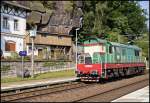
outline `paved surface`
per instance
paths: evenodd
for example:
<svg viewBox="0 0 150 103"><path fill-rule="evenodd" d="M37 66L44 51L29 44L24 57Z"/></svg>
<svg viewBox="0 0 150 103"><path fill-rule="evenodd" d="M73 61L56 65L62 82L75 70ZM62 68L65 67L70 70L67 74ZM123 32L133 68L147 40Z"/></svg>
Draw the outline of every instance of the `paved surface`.
<svg viewBox="0 0 150 103"><path fill-rule="evenodd" d="M47 79L37 80L25 81L13 83L2 83L1 86L1 91L5 91L12 90L20 89L30 87L43 86L43 85L52 84L62 83L65 82L74 81L79 78L75 77L67 77L65 78L57 78Z"/></svg>
<svg viewBox="0 0 150 103"><path fill-rule="evenodd" d="M149 102L149 86L145 87L136 91L129 94L121 97L117 99L112 101L113 102Z"/></svg>

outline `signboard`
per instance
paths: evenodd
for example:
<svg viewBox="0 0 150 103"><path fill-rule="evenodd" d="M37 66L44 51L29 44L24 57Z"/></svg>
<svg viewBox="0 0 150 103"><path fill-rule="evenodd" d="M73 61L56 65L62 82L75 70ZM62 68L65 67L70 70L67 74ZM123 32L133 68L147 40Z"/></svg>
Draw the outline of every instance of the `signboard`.
<svg viewBox="0 0 150 103"><path fill-rule="evenodd" d="M30 36L31 37L35 37L36 35L36 29L32 29L34 30L29 30Z"/></svg>
<svg viewBox="0 0 150 103"><path fill-rule="evenodd" d="M27 51L20 51L19 54L21 56L27 56Z"/></svg>

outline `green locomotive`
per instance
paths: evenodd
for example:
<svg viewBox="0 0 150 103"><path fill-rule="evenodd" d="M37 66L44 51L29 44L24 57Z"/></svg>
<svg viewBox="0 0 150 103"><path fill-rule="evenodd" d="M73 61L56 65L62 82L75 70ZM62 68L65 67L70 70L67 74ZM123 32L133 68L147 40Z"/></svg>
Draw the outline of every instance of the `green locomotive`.
<svg viewBox="0 0 150 103"><path fill-rule="evenodd" d="M98 81L102 78L110 78L124 76L139 73L143 73L145 68L145 66L144 57L142 57L141 52L142 52L141 48L138 47L134 45L128 45L112 42L111 42L97 38L95 37L96 38L91 38L87 40L86 39L82 45L84 50L84 53L80 55L79 56L78 58L77 71L76 71L78 78L79 76L81 80L86 81Z"/></svg>

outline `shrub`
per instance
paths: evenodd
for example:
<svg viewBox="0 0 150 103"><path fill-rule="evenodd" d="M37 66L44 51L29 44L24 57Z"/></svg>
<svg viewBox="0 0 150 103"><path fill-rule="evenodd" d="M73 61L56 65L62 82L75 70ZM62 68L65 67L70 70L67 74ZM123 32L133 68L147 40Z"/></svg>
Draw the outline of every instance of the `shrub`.
<svg viewBox="0 0 150 103"><path fill-rule="evenodd" d="M19 57L18 53L16 52L11 52L11 58L14 59L18 59Z"/></svg>

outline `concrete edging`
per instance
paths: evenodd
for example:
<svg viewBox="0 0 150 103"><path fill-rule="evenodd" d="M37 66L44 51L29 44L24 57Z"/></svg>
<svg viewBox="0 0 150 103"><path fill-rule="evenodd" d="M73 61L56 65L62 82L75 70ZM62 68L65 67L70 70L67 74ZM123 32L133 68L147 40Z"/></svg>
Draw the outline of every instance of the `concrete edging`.
<svg viewBox="0 0 150 103"><path fill-rule="evenodd" d="M78 78L68 78L70 79L56 80L50 81L52 80L41 82L36 82L33 84L30 83L21 85L13 85L10 87L1 87L1 91L4 92L14 90L18 91L17 90L30 88L44 86L55 84L65 83L66 82L70 82L78 80Z"/></svg>

